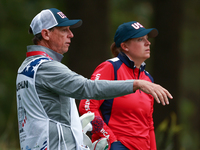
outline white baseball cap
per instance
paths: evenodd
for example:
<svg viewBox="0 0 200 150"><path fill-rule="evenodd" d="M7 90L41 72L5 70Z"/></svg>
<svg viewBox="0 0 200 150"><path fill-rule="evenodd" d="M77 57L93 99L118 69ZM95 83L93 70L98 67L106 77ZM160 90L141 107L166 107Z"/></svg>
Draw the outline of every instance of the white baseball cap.
<svg viewBox="0 0 200 150"><path fill-rule="evenodd" d="M82 20L80 19L74 20L70 20L59 10L55 8L49 8L51 9L47 9L43 10L34 17L30 25L29 33L30 32L31 34L31 30L34 35L35 35L39 33L44 29L49 29L58 26L70 26L72 28L76 28L81 26L82 24Z"/></svg>

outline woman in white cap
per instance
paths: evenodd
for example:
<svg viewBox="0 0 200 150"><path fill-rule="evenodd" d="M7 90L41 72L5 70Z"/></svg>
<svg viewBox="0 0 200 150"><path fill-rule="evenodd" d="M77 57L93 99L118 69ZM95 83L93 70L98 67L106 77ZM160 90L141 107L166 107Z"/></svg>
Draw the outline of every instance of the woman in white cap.
<svg viewBox="0 0 200 150"><path fill-rule="evenodd" d="M94 141L102 137L107 137L111 144L111 150L145 150L149 149L154 150L156 149L156 145L153 121L152 115L153 113L153 108L154 100L153 95L147 94L140 90L136 90L135 93L107 100L103 100L99 101L88 99L82 100L79 106L79 110L81 114L85 113L89 111L94 112L96 116L101 116L104 121L104 126L101 132L92 135L92 140ZM150 47L151 43L149 42L148 38L156 37L158 33L157 29L153 28L149 29L145 29L139 22L131 21L120 25L115 33L114 42L111 46L112 53L115 57L104 62L99 65L95 70L91 77L92 80L120 80L139 79L148 81L153 83L153 79L149 73L145 69L145 65L144 61L150 57Z"/></svg>

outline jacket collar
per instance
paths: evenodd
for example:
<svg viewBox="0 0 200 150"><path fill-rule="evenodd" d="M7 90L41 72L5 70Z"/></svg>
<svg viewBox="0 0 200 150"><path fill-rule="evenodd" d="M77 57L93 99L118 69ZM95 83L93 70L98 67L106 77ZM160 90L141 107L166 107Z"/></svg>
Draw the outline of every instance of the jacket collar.
<svg viewBox="0 0 200 150"><path fill-rule="evenodd" d="M35 51L42 51L48 54L53 60L61 62L61 60L62 60L64 56L63 55L56 52L46 47L38 45L29 45L28 47L27 45L27 50L28 52Z"/></svg>
<svg viewBox="0 0 200 150"><path fill-rule="evenodd" d="M136 69L135 68L137 67L134 65L134 61L130 60L130 59L125 53L121 52L120 52L117 57L127 66L130 68ZM143 62L140 67L140 70L143 71L144 71L145 67L146 67L146 63L144 62Z"/></svg>

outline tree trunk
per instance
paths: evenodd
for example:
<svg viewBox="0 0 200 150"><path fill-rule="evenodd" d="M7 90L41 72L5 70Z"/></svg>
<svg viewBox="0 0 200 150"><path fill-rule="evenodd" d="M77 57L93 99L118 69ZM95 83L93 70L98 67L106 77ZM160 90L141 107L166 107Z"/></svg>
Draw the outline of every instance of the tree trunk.
<svg viewBox="0 0 200 150"><path fill-rule="evenodd" d="M83 23L82 26L76 29L72 29L72 31L74 35L71 45L67 54L67 59L65 63L69 65L67 66L72 70L84 76L85 77L90 78L94 70L100 63L104 61L110 57L108 41L109 37L108 26L109 28L108 13L108 0L104 0L98 1L89 0L86 2L81 0L78 0L74 1L68 1L67 6L69 6L68 11L69 9L68 16L66 17L73 19L82 19ZM77 107L79 107L80 100L76 100Z"/></svg>
<svg viewBox="0 0 200 150"><path fill-rule="evenodd" d="M171 112L178 114L178 103L180 95L179 96L180 90L179 84L181 63L180 62L181 58L180 51L180 38L181 24L182 8L181 4L182 4L181 0L154 0L155 20L155 25L159 32L158 38L155 38L155 48L153 51L153 75L155 82L165 87L172 95L174 99L170 101L170 106L163 106L155 103L154 118L155 128L166 118L170 119ZM178 137L174 136L173 145L174 149L179 149L178 146L177 138ZM162 145L164 149L166 145L165 138Z"/></svg>
<svg viewBox="0 0 200 150"><path fill-rule="evenodd" d="M73 19L75 18L79 18L83 20L83 23L81 27L76 29L71 29L74 34L74 38L72 39L72 43L68 53L68 63L69 68L82 75L88 78L90 78L90 77L97 65L109 58L109 47L108 43L109 35L108 28L109 24L108 17L108 8L107 10L108 5L108 1L106 0L97 1L89 0L86 2L81 0L78 0L74 1L69 1L68 5L69 7L69 15L68 17Z"/></svg>

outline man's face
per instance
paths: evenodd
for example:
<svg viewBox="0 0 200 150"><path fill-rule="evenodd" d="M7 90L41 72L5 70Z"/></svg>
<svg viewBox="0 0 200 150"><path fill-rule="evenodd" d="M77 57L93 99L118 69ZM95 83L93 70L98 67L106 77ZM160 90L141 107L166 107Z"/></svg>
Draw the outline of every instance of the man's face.
<svg viewBox="0 0 200 150"><path fill-rule="evenodd" d="M67 52L69 48L71 42L71 38L75 37L74 36L69 27L69 26L65 27L54 27L54 29L50 31L49 36L49 40L48 42L49 48L57 52L58 53L63 54Z"/></svg>

